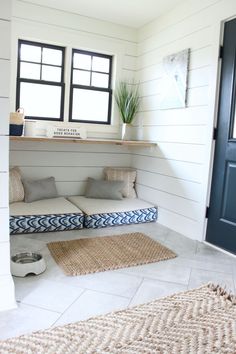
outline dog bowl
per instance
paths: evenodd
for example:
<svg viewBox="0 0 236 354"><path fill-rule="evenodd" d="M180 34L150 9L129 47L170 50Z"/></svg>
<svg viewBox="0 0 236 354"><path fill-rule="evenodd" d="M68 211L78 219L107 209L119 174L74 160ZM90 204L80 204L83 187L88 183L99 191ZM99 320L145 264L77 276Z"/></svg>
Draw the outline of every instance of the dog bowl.
<svg viewBox="0 0 236 354"><path fill-rule="evenodd" d="M20 277L24 277L30 274L38 275L45 271L46 269L46 265L45 261L43 257L40 253L28 252L21 252L23 253L18 253L12 256L11 259L11 271L12 275Z"/></svg>

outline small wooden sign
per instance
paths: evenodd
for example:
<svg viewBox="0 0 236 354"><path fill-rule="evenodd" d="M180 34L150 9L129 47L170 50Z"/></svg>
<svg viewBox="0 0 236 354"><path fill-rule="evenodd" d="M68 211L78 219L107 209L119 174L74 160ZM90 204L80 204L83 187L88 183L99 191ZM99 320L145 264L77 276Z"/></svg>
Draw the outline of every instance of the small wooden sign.
<svg viewBox="0 0 236 354"><path fill-rule="evenodd" d="M47 131L47 137L64 138L69 138L86 139L87 137L86 131L84 127L75 127L68 125L55 125L51 126L48 126Z"/></svg>

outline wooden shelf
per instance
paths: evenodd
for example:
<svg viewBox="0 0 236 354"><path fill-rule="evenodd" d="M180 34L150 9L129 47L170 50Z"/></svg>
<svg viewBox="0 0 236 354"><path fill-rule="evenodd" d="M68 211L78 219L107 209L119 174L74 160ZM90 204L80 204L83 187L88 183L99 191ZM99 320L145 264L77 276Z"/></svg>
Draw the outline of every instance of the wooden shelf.
<svg viewBox="0 0 236 354"><path fill-rule="evenodd" d="M84 139L62 138L56 138L38 137L16 136L10 136L10 140L12 141L27 142L46 142L53 143L51 142L62 143L69 143L90 144L107 144L120 145L138 147L153 147L157 145L156 143L148 141L134 141L107 139Z"/></svg>

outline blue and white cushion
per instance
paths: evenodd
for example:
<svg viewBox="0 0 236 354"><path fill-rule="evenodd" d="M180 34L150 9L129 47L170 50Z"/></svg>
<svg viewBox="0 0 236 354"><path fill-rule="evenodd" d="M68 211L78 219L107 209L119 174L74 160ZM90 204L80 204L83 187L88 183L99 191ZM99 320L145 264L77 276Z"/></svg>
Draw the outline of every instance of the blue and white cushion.
<svg viewBox="0 0 236 354"><path fill-rule="evenodd" d="M83 229L84 219L84 215L80 213L78 214L63 214L57 215L59 214L43 215L26 215L10 216L10 234L20 234L35 233L57 231L65 231L79 229Z"/></svg>
<svg viewBox="0 0 236 354"><path fill-rule="evenodd" d="M35 201L30 203L20 202L10 204L10 230L11 234L48 232L53 231L63 231L83 228L84 216L81 210L63 197L58 197L56 198L46 199Z"/></svg>
<svg viewBox="0 0 236 354"><path fill-rule="evenodd" d="M105 213L101 214L85 215L84 220L84 224L86 228L101 228L111 226L125 225L143 223L153 222L157 220L157 210L154 206L150 208L130 211L120 212Z"/></svg>

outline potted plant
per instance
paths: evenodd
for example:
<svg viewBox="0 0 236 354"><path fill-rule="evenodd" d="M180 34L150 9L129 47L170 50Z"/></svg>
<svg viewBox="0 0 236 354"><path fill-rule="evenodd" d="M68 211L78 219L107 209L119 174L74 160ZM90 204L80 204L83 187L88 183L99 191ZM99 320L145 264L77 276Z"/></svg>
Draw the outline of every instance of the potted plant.
<svg viewBox="0 0 236 354"><path fill-rule="evenodd" d="M118 85L118 86L115 92L115 98L119 111L123 123L122 126L122 139L128 140L129 137L127 133L130 131L129 127L130 127L138 111L139 105L140 104L139 89L138 85L134 84L129 84L125 81L121 81Z"/></svg>

